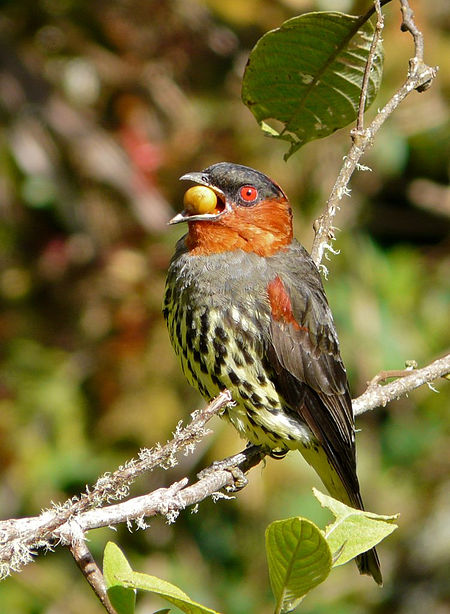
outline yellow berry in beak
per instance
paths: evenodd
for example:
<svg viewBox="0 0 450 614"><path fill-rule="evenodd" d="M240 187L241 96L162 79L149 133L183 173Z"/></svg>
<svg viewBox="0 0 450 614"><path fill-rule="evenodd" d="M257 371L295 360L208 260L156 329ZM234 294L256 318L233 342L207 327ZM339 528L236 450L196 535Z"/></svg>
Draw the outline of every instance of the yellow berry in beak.
<svg viewBox="0 0 450 614"><path fill-rule="evenodd" d="M189 188L184 195L183 203L186 211L191 214L201 215L213 211L217 203L217 197L213 190L205 186L194 186Z"/></svg>

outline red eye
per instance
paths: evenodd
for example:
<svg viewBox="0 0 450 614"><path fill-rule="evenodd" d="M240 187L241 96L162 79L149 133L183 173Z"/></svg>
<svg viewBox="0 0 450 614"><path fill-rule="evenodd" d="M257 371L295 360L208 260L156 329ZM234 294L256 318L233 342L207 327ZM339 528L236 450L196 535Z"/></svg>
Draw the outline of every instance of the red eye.
<svg viewBox="0 0 450 614"><path fill-rule="evenodd" d="M240 197L246 202L252 202L256 200L258 196L258 191L255 187L251 186L245 186L240 189Z"/></svg>

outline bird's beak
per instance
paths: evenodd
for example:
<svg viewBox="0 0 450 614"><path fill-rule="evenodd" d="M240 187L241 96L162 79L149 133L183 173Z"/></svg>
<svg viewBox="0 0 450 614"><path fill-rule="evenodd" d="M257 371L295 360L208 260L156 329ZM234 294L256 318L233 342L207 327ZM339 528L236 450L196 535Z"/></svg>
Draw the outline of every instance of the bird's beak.
<svg viewBox="0 0 450 614"><path fill-rule="evenodd" d="M192 172L184 175L179 178L180 181L190 181L195 183L199 185L203 185L209 187L210 187L210 185L208 177L205 173L199 172Z"/></svg>
<svg viewBox="0 0 450 614"><path fill-rule="evenodd" d="M208 175L203 172L191 172L180 177L180 181L190 181L198 185L205 186L213 190L217 197L217 205L213 213L196 214L192 215L188 211L184 210L173 217L168 223L172 225L184 222L196 221L215 220L222 216L227 211L231 209L230 205L227 204L224 193L216 187L210 183Z"/></svg>

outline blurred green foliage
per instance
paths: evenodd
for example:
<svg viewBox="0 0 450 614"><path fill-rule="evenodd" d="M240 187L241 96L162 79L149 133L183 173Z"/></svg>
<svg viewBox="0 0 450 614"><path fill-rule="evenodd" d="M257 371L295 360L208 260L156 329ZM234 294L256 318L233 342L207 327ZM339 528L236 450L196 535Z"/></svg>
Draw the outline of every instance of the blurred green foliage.
<svg viewBox="0 0 450 614"><path fill-rule="evenodd" d="M1 378L0 383L0 506L2 518L31 515L82 490L103 471L113 469L144 446L168 439L178 420L203 403L184 380L169 345L160 310L166 268L181 228L167 229L166 222L180 206L183 188L176 179L182 174L225 159L249 165L272 175L287 191L296 209L296 234L310 248L312 226L327 196L349 144L347 132L308 145L285 164L283 145L263 137L249 111L240 103L240 83L248 52L263 33L304 10L333 9L359 13L368 2L238 0L127 0L88 2L84 0L3 1L0 16L0 217ZM449 348L450 263L449 244L449 126L446 102L449 91L449 8L443 0L431 3L411 2L425 35L427 62L440 65L439 79L426 94L412 94L380 134L365 162L374 170L354 175L351 198L344 203L336 224L340 227L326 287L340 333L342 350L355 396L380 369L401 368L407 358L425 364ZM398 531L380 549L386 587L380 590L348 565L339 569L302 604L305 614L388 614L444 612L448 593L449 454L448 427L449 385L437 382L438 395L426 387L358 419L359 472L368 509L384 514L401 512ZM252 471L249 486L232 501L200 504L198 514L182 513L174 526L156 518L147 531L95 531L89 535L91 550L99 558L107 539L117 539L136 568L174 582L199 601L228 614L270 613L271 599L263 548L264 530L270 521L300 513L321 524L324 514L309 491L318 480L297 454ZM68 553L58 548L0 584L0 612L19 614L94 613L102 611ZM168 483L236 450L243 444L232 429L215 421L214 434L172 471L151 475L136 486L136 493ZM370 116L403 80L412 46L409 36L400 32L396 2L386 6L385 80ZM136 606L143 613L162 606L146 596Z"/></svg>

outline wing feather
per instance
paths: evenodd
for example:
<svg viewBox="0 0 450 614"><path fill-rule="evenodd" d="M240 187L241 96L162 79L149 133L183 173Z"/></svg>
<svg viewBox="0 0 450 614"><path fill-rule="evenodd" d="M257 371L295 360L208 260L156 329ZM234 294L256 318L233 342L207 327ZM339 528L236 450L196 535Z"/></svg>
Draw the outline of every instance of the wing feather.
<svg viewBox="0 0 450 614"><path fill-rule="evenodd" d="M292 285L292 279L283 279L278 275L286 294L284 312L273 310L270 325L270 346L268 350L271 362L276 374L275 384L282 395L308 426L323 448L330 462L338 474L353 505L362 507L356 471L353 416L346 372L340 356L336 331L323 289L309 287L303 283ZM282 295L278 287L277 300Z"/></svg>

